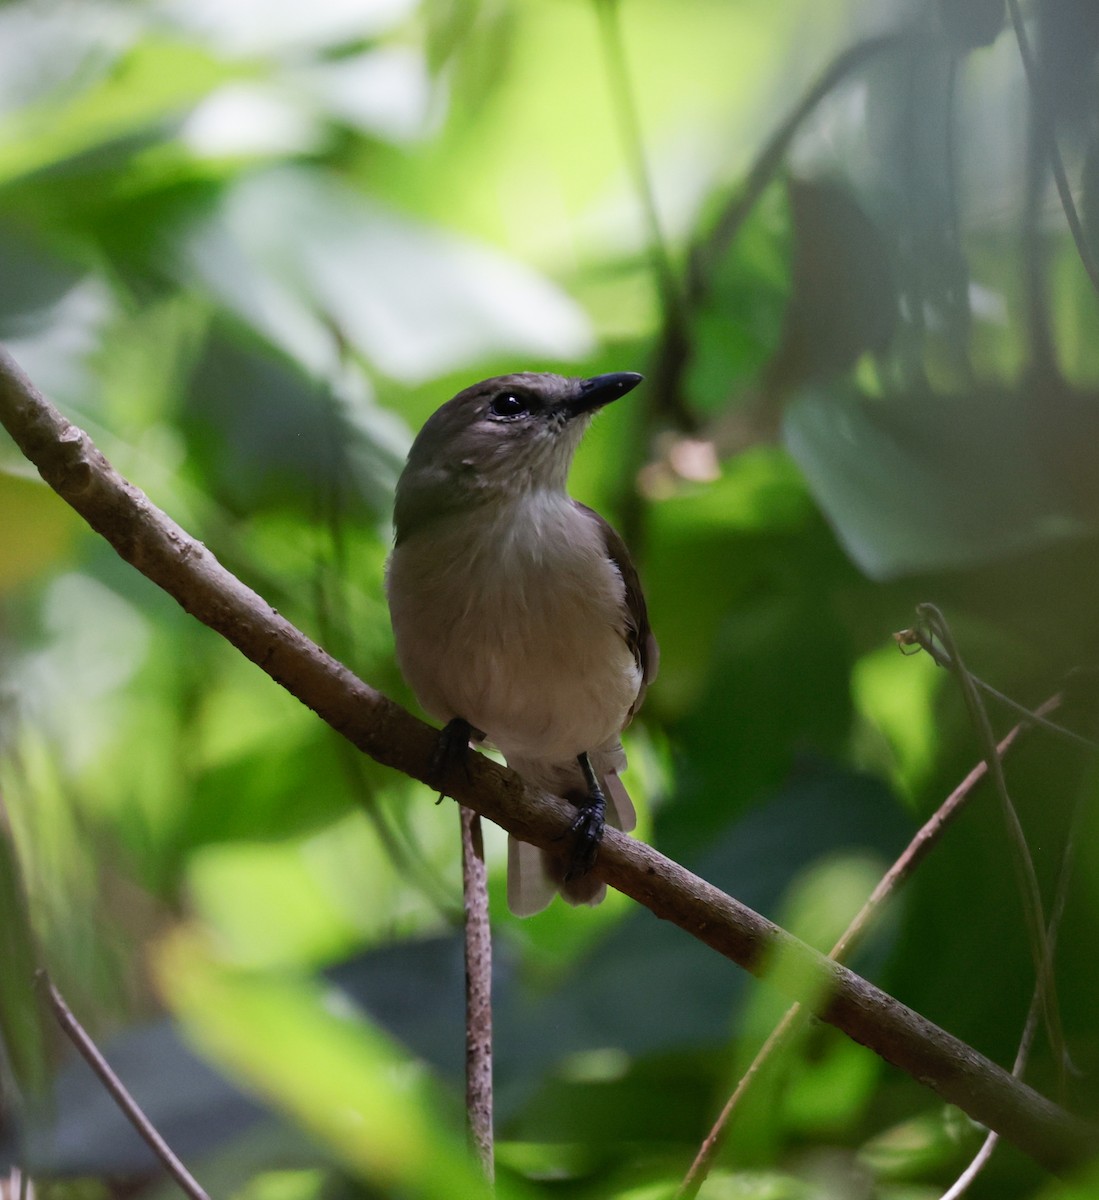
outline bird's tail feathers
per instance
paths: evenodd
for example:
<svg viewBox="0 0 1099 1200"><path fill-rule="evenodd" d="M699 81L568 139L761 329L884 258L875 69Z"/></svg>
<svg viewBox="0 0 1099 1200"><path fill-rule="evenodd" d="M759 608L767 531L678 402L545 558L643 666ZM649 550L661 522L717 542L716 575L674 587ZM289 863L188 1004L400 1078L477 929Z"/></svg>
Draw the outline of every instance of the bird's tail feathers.
<svg viewBox="0 0 1099 1200"><path fill-rule="evenodd" d="M543 910L558 892L571 905L599 904L606 896L606 885L591 875L565 880L569 842L564 838L559 852L544 850L509 836L508 863L508 906L515 915L528 916ZM620 743L615 742L590 753L588 757L606 795L606 822L626 833L636 827L636 812L619 774L626 760ZM578 763L546 763L512 759L508 763L528 782L580 806L586 799L588 789Z"/></svg>

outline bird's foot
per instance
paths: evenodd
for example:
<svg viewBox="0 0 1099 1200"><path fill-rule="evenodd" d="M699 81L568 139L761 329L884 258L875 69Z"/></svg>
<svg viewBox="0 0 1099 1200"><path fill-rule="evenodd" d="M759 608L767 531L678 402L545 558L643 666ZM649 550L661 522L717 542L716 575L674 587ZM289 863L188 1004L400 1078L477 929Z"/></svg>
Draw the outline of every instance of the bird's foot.
<svg viewBox="0 0 1099 1200"><path fill-rule="evenodd" d="M581 808L566 833L575 837L564 877L565 881L577 879L587 874L594 865L598 849L603 837L605 825L605 800L600 796L591 798L590 803Z"/></svg>
<svg viewBox="0 0 1099 1200"><path fill-rule="evenodd" d="M471 738L481 740L484 735L473 729L468 721L457 717L450 720L444 728L440 731L432 757L431 766L432 775L440 787L437 803L441 803L446 794L446 785L455 770L460 768L468 777L468 758Z"/></svg>
<svg viewBox="0 0 1099 1200"><path fill-rule="evenodd" d="M588 788L587 802L577 807L579 811L564 836L572 835L574 840L568 865L563 878L567 881L579 878L587 874L594 865L598 849L604 835L606 802L603 792L586 753L578 757Z"/></svg>

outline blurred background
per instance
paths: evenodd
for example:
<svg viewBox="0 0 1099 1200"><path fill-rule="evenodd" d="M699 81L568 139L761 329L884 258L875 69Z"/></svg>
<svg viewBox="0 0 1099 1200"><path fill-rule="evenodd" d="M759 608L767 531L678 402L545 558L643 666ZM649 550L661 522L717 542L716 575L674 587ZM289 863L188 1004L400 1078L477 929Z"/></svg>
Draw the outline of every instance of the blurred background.
<svg viewBox="0 0 1099 1200"><path fill-rule="evenodd" d="M663 669L627 739L643 838L820 947L829 946L883 869L983 753L954 681L925 655L902 656L892 638L927 600L945 611L971 670L1028 706L1068 686L1062 720L1087 734L1099 632L1099 294L1092 274L1099 251L1099 7L1091 0L1033 0L1020 6L1034 89L1004 0L70 0L0 3L0 341L119 469L266 599L378 689L412 704L395 668L382 584L392 487L414 430L466 383L508 370L644 371L645 387L601 415L578 455L572 491L614 519L640 561ZM476 1196L463 1153L459 837L455 807L364 758L128 566L56 499L0 433L0 1018L7 1047L0 1100L0 1160L24 1165L50 1196L173 1196L155 1164L35 1006L29 965L42 962L171 1143L216 1197ZM487 833L497 953L497 1099L501 1196L668 1197L740 1072L783 1009L778 994L615 894L601 908L512 920L503 905L504 840ZM934 1200L967 1163L981 1133L928 1092L830 1029L812 1026L775 1065L745 1104L706 1195L774 1200ZM982 790L889 911L853 965L932 1020L1010 1066L1034 985L1023 911L997 797ZM1035 732L1008 759L1008 779L1050 908L1072 829L1078 844L1056 959L1068 1071L1040 1035L1028 1078L1087 1115L1099 1102L1099 886L1095 759L1079 746ZM1006 1146L969 1194L1003 1199L1099 1196L1099 1183L1058 1184ZM992 706L999 735L1016 717Z"/></svg>

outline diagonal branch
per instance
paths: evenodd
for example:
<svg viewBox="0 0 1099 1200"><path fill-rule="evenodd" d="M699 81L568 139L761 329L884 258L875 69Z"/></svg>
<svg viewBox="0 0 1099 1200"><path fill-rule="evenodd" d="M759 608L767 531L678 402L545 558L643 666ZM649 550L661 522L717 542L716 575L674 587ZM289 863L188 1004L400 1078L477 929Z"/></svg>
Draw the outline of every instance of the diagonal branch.
<svg viewBox="0 0 1099 1200"><path fill-rule="evenodd" d="M60 992L43 971L39 978L49 1005L62 1029L103 1085L120 1109L181 1189L192 1200L210 1200L209 1196L194 1178L149 1120L70 1009Z"/></svg>
<svg viewBox="0 0 1099 1200"><path fill-rule="evenodd" d="M841 963L849 958L871 927L880 910L910 877L938 842L947 828L968 802L978 784L988 772L987 760L982 760L967 775L916 833L900 856L891 865L829 953L830 957ZM801 1004L796 1003L789 1008L763 1044L736 1086L700 1148L677 1193L676 1200L693 1200L711 1172L716 1157L727 1137L732 1117L766 1064L803 1026L806 1015ZM1013 727L995 749L1002 758L1029 726L1021 723ZM1037 716L1056 710L1062 699L1056 694L1041 705Z"/></svg>
<svg viewBox="0 0 1099 1200"><path fill-rule="evenodd" d="M356 677L271 608L112 467L85 434L65 419L35 388L6 353L0 350L0 421L50 485L130 563L174 597L184 609L216 631L366 754L416 779L431 784L436 732ZM818 1015L997 1132L1048 1169L1059 1172L1085 1160L1099 1147L1099 1132L1055 1105L968 1046L858 976L807 947L793 936L644 844L608 828L595 870L604 880L754 974L763 976L777 954L793 966L805 993L824 997ZM520 838L548 848L572 823L567 803L524 786L519 777L480 755L473 755L466 780L457 773L446 785L456 800Z"/></svg>

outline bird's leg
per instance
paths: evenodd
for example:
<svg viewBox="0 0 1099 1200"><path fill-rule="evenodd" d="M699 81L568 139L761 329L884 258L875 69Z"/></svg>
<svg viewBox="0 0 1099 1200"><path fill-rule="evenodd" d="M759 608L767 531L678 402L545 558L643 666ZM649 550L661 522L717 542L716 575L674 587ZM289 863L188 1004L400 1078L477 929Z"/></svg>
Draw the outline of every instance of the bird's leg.
<svg viewBox="0 0 1099 1200"><path fill-rule="evenodd" d="M606 800L587 753L585 752L577 756L588 789L587 802L581 806L568 831L575 836L570 861L564 877L566 881L582 877L591 869L594 864L598 847L604 834Z"/></svg>
<svg viewBox="0 0 1099 1200"><path fill-rule="evenodd" d="M485 735L472 727L470 723L463 718L455 717L440 731L432 757L431 766L432 775L440 782L441 788L437 803L441 802L445 795L445 786L453 771L458 768L468 771L468 757L470 740L482 741Z"/></svg>

